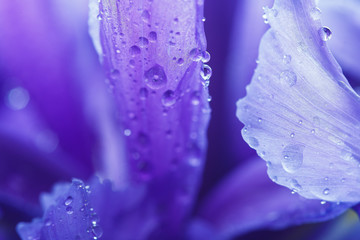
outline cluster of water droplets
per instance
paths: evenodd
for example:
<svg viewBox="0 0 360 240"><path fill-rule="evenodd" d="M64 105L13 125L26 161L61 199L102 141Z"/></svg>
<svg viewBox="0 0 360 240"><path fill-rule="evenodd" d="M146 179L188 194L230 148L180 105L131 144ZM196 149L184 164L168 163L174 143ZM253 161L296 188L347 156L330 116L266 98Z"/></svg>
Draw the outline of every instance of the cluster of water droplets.
<svg viewBox="0 0 360 240"><path fill-rule="evenodd" d="M189 52L189 56L191 60L197 62L201 61L202 62L200 74L201 80L202 86L203 84L204 89L206 89L209 87L210 83L210 79L212 75L212 71L211 67L207 64L210 60L211 57L209 52L205 51L202 51L202 50L198 48L194 48ZM211 97L209 94L208 99L208 101L211 101Z"/></svg>

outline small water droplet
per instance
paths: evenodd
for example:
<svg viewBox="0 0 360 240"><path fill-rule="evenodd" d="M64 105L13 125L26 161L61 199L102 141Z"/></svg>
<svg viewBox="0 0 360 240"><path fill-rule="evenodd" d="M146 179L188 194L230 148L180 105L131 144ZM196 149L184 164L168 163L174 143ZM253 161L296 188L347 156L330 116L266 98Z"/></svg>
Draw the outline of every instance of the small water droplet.
<svg viewBox="0 0 360 240"><path fill-rule="evenodd" d="M312 129L311 132L313 134L315 134L315 129Z"/></svg>
<svg viewBox="0 0 360 240"><path fill-rule="evenodd" d="M284 55L283 58L283 63L285 64L289 64L290 63L292 59L291 55Z"/></svg>
<svg viewBox="0 0 360 240"><path fill-rule="evenodd" d="M157 33L155 31L151 31L148 35L149 39L151 42L155 42L157 39Z"/></svg>
<svg viewBox="0 0 360 240"><path fill-rule="evenodd" d="M149 87L153 89L159 89L165 86L167 82L167 78L163 67L157 64L156 64L144 73L145 81L148 86Z"/></svg>
<svg viewBox="0 0 360 240"><path fill-rule="evenodd" d="M319 203L322 205L326 204L326 200L325 202L324 200Z"/></svg>
<svg viewBox="0 0 360 240"><path fill-rule="evenodd" d="M204 16L202 19L202 22L205 22L206 20L206 18Z"/></svg>
<svg viewBox="0 0 360 240"><path fill-rule="evenodd" d="M210 53L206 51L203 51L202 53L202 57L201 61L204 63L206 63L210 61L211 57Z"/></svg>
<svg viewBox="0 0 360 240"><path fill-rule="evenodd" d="M324 41L326 41L330 40L332 36L332 32L331 31L328 27L324 26L325 27L321 27L319 30L319 34L320 38Z"/></svg>
<svg viewBox="0 0 360 240"><path fill-rule="evenodd" d="M265 12L262 16L263 19L265 24L268 24L269 23L267 14Z"/></svg>
<svg viewBox="0 0 360 240"><path fill-rule="evenodd" d="M73 215L73 211L74 212L72 207L70 206L69 205L66 209L67 214L71 215L72 213Z"/></svg>
<svg viewBox="0 0 360 240"><path fill-rule="evenodd" d="M150 15L149 11L145 10L144 10L141 15L142 20L145 22L149 22L150 20Z"/></svg>
<svg viewBox="0 0 360 240"><path fill-rule="evenodd" d="M102 16L103 15L99 14L98 13L97 18L100 22L102 20Z"/></svg>
<svg viewBox="0 0 360 240"><path fill-rule="evenodd" d="M143 100L147 99L148 95L148 91L147 88L143 87L141 89L140 87L139 93L140 99Z"/></svg>
<svg viewBox="0 0 360 240"><path fill-rule="evenodd" d="M248 143L250 147L255 148L259 146L259 144L258 140L254 137L249 137L247 140Z"/></svg>
<svg viewBox="0 0 360 240"><path fill-rule="evenodd" d="M329 195L330 191L328 188L325 188L323 191L324 196L325 195Z"/></svg>
<svg viewBox="0 0 360 240"><path fill-rule="evenodd" d="M191 100L192 105L196 106L200 104L200 93L197 91L196 91L192 93Z"/></svg>
<svg viewBox="0 0 360 240"><path fill-rule="evenodd" d="M291 87L295 85L297 81L297 77L295 73L293 71L289 70L284 70L286 71L281 72L280 76L280 80L286 83Z"/></svg>
<svg viewBox="0 0 360 240"><path fill-rule="evenodd" d="M303 153L304 147L305 146L296 144L297 145L287 145L282 152L282 157L283 155L281 162L283 167L287 172L292 173L299 169L302 165L303 161Z"/></svg>
<svg viewBox="0 0 360 240"><path fill-rule="evenodd" d="M143 48L147 46L148 46L149 42L149 40L145 37L139 37L139 46Z"/></svg>
<svg viewBox="0 0 360 240"><path fill-rule="evenodd" d="M73 202L73 198L70 196L68 196L65 201L64 203L67 207L69 205Z"/></svg>
<svg viewBox="0 0 360 240"><path fill-rule="evenodd" d="M203 64L200 74L203 80L205 81L209 80L212 74L212 70L211 67L206 64Z"/></svg>
<svg viewBox="0 0 360 240"><path fill-rule="evenodd" d="M311 16L313 20L319 20L321 16L321 10L318 8L316 7L312 9L310 13Z"/></svg>
<svg viewBox="0 0 360 240"><path fill-rule="evenodd" d="M295 133L291 133L290 136L292 138L296 137L295 136Z"/></svg>
<svg viewBox="0 0 360 240"><path fill-rule="evenodd" d="M177 60L177 64L181 66L182 64L183 66L184 60L183 58L182 58L180 58Z"/></svg>
<svg viewBox="0 0 360 240"><path fill-rule="evenodd" d="M94 239L97 239L102 237L103 233L103 231L101 227L97 225L95 226L93 226L92 229L92 234L94 235Z"/></svg>
<svg viewBox="0 0 360 240"><path fill-rule="evenodd" d="M176 102L176 97L174 91L170 90L166 90L168 91L165 91L162 97L162 103L165 107L169 107L175 104Z"/></svg>
<svg viewBox="0 0 360 240"><path fill-rule="evenodd" d="M136 57L135 56L140 54L141 52L141 50L138 46L134 45L131 47L130 46L129 52L132 57Z"/></svg>
<svg viewBox="0 0 360 240"><path fill-rule="evenodd" d="M115 69L113 69L110 74L110 78L114 80L118 79L120 77L120 73L119 70Z"/></svg>

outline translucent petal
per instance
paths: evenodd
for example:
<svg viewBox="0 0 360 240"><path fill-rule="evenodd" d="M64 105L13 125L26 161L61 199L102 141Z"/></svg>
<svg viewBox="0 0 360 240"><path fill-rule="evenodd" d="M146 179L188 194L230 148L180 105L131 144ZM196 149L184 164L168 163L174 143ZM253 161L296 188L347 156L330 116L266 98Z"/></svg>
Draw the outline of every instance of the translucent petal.
<svg viewBox="0 0 360 240"><path fill-rule="evenodd" d="M252 148L256 149L259 156L269 163L268 174L274 181L291 189L295 189L299 194L307 198L320 199L328 201L337 201L354 202L360 200L360 150L358 145L360 124L360 113L359 96L351 89L340 68L327 48L326 42L332 34L327 29L323 28L319 20L318 11L313 1L293 1L278 0L272 9L265 9L271 28L263 37L260 47L259 62L251 83L247 88L247 96L238 102L237 116L245 125L242 131L243 137Z"/></svg>
<svg viewBox="0 0 360 240"><path fill-rule="evenodd" d="M171 228L179 228L179 222L192 202L202 170L206 146L206 131L210 113L207 88L212 69L203 63L210 59L205 51L206 46L203 28L203 2L193 0L127 1L123 0L117 1L101 0L98 10L97 23L94 23L94 16L90 17L91 32L95 45L101 44L101 52L98 48L105 71L110 91L115 95L119 120L123 128L118 134L123 137L127 151L126 158L130 166L130 177L133 181L145 184L149 187L149 198L163 205L164 224L171 226L157 230L175 234L179 229L172 231ZM91 13L96 12L97 6L91 2ZM111 176L115 181L117 176ZM96 31L100 28L100 34Z"/></svg>

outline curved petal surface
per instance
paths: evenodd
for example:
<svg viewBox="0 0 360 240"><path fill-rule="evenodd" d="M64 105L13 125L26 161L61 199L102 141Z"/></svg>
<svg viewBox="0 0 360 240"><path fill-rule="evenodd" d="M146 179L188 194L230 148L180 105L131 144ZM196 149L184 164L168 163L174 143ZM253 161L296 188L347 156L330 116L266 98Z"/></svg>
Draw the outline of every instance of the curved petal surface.
<svg viewBox="0 0 360 240"><path fill-rule="evenodd" d="M198 185L203 166L206 144L206 131L209 118L208 94L207 87L211 69L203 63L210 59L205 50L205 38L203 28L203 1L188 0L132 1L117 1L101 0L99 6L96 0L93 8L98 8L97 23L90 19L92 26L91 31L106 73L110 89L116 98L119 118L123 128L119 135L123 136L126 147L131 179L136 182L145 184L148 188L149 198L161 212L163 226L158 228L152 236L160 238L163 231L175 235L179 232L180 223L190 206ZM107 176L114 181L117 176Z"/></svg>
<svg viewBox="0 0 360 240"><path fill-rule="evenodd" d="M218 239L228 239L248 232L259 228L279 229L294 225L299 225L305 223L324 221L332 218L341 214L351 206L350 204L325 203L318 200L312 200L306 199L274 183L266 177L266 167L259 158L254 158L245 165L239 167L214 189L203 204L199 214L199 219L195 224L201 224L212 230L213 234Z"/></svg>
<svg viewBox="0 0 360 240"><path fill-rule="evenodd" d="M264 35L260 47L259 62L251 83L247 88L247 96L238 102L237 116L245 125L242 131L243 137L252 148L256 149L258 154L268 162L268 173L274 181L295 191L306 198L321 199L329 201L338 201L355 202L360 200L360 150L358 145L360 122L360 111L359 96L353 91L342 73L341 69L328 50L326 42L331 36L329 29L321 27L319 11L312 0L294 1L276 0L273 8L265 10L271 29Z"/></svg>

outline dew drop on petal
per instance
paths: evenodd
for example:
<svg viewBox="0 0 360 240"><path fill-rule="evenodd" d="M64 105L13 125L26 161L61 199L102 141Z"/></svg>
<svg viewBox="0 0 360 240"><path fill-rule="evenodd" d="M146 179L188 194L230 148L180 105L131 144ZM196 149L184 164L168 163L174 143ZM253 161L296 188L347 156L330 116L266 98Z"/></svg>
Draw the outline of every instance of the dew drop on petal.
<svg viewBox="0 0 360 240"><path fill-rule="evenodd" d="M200 74L203 80L205 81L209 80L212 74L212 70L211 67L206 64L203 64Z"/></svg>
<svg viewBox="0 0 360 240"><path fill-rule="evenodd" d="M149 40L153 42L155 42L157 39L157 33L155 31L151 31L148 35Z"/></svg>
<svg viewBox="0 0 360 240"><path fill-rule="evenodd" d="M283 63L285 64L289 64L290 63L292 59L291 55L284 55L283 58Z"/></svg>
<svg viewBox="0 0 360 240"><path fill-rule="evenodd" d="M168 91L165 91L162 97L162 104L166 107L168 107L174 105L176 101L176 99L174 91L170 90L166 90Z"/></svg>
<svg viewBox="0 0 360 240"><path fill-rule="evenodd" d="M283 167L286 172L292 173L299 169L302 165L303 161L303 154L304 146L296 144L291 144L286 146L282 152L282 158L281 162Z"/></svg>
<svg viewBox="0 0 360 240"><path fill-rule="evenodd" d="M67 197L64 203L66 206L70 205L73 201L73 199L70 195L69 197Z"/></svg>
<svg viewBox="0 0 360 240"><path fill-rule="evenodd" d="M321 10L318 8L316 7L312 9L310 13L311 16L313 20L319 20L321 16Z"/></svg>
<svg viewBox="0 0 360 240"><path fill-rule="evenodd" d="M148 92L147 88L144 87L140 88L139 93L139 95L141 100L145 100L148 96Z"/></svg>
<svg viewBox="0 0 360 240"><path fill-rule="evenodd" d="M324 196L325 195L329 195L330 191L328 188L325 188L323 191Z"/></svg>
<svg viewBox="0 0 360 240"><path fill-rule="evenodd" d="M202 51L200 49L196 48L192 49L189 53L189 56L192 61L200 61L202 58Z"/></svg>
<svg viewBox="0 0 360 240"><path fill-rule="evenodd" d="M284 82L290 86L291 87L295 85L297 81L297 77L295 73L294 72L290 70L286 70L286 71L281 72L280 76L280 80Z"/></svg>
<svg viewBox="0 0 360 240"><path fill-rule="evenodd" d="M141 50L138 46L134 45L131 47L130 46L129 52L132 57L133 57L140 54L141 52Z"/></svg>
<svg viewBox="0 0 360 240"><path fill-rule="evenodd" d="M166 75L163 67L157 64L156 64L144 73L145 81L148 87L149 87L153 89L159 89L165 86L167 82L167 77Z"/></svg>
<svg viewBox="0 0 360 240"><path fill-rule="evenodd" d="M320 38L324 41L326 41L330 40L332 36L332 32L331 31L328 27L324 26L325 27L321 27L319 30L319 34Z"/></svg>
<svg viewBox="0 0 360 240"><path fill-rule="evenodd" d="M143 37L139 37L139 46L143 48L147 46L148 46L149 42L149 40L147 38Z"/></svg>

